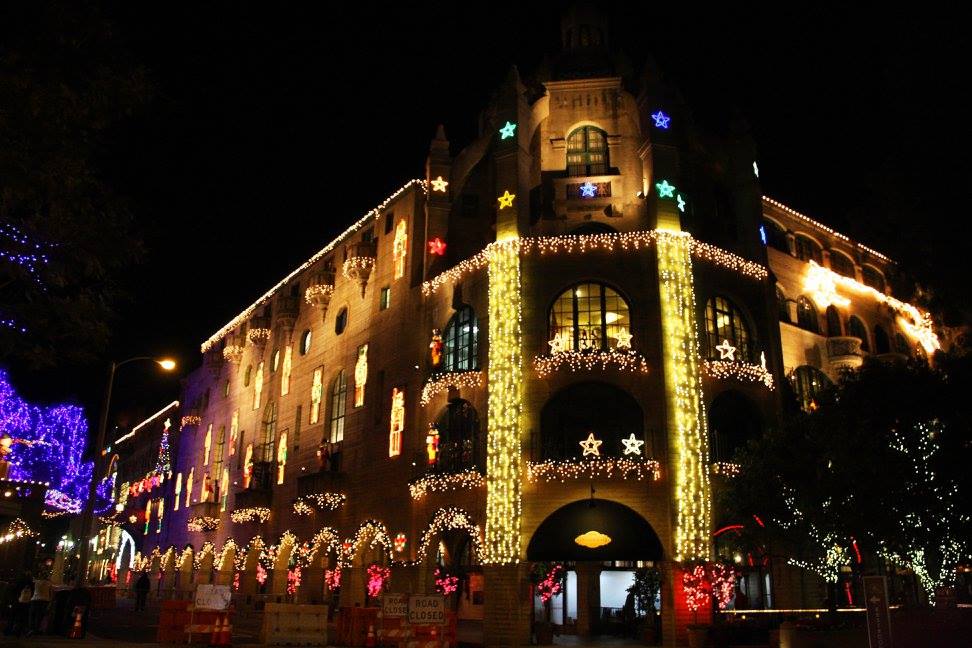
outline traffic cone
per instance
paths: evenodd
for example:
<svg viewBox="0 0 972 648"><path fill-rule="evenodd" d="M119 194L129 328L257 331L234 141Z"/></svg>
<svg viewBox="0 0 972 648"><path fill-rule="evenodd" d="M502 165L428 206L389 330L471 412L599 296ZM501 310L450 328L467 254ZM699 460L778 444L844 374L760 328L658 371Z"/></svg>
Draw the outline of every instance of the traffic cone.
<svg viewBox="0 0 972 648"><path fill-rule="evenodd" d="M83 638L82 615L81 609L78 607L74 607L74 621L73 626L68 636L71 639L79 639Z"/></svg>
<svg viewBox="0 0 972 648"><path fill-rule="evenodd" d="M375 636L373 624L369 624L368 632L366 638L365 646L370 648L376 646Z"/></svg>
<svg viewBox="0 0 972 648"><path fill-rule="evenodd" d="M221 646L232 646L232 628L230 620L230 614L225 614L221 637Z"/></svg>
<svg viewBox="0 0 972 648"><path fill-rule="evenodd" d="M212 627L210 640L208 645L212 647L216 647L220 646L221 624L221 616L217 614Z"/></svg>

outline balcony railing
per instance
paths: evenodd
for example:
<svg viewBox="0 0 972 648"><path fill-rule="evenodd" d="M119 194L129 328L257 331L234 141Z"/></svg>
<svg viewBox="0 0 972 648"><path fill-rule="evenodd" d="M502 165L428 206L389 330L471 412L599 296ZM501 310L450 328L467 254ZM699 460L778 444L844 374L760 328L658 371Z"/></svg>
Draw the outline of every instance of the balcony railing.
<svg viewBox="0 0 972 648"><path fill-rule="evenodd" d="M346 481L346 473L330 470L323 470L318 472L299 476L297 482L297 496L302 497L316 494L334 492L344 492Z"/></svg>
<svg viewBox="0 0 972 648"><path fill-rule="evenodd" d="M828 357L831 365L836 368L856 369L863 364L863 353L861 349L862 342L860 338L850 336L828 337L827 342Z"/></svg>
<svg viewBox="0 0 972 648"><path fill-rule="evenodd" d="M275 323L282 328L288 330L292 330L299 314L300 306L299 296L279 296L275 304L274 315Z"/></svg>
<svg viewBox="0 0 972 648"><path fill-rule="evenodd" d="M453 474L476 468L484 472L485 465L483 451L473 439L463 441L439 443L435 462L430 464L427 453L420 453L415 456L412 478L414 480L430 474Z"/></svg>

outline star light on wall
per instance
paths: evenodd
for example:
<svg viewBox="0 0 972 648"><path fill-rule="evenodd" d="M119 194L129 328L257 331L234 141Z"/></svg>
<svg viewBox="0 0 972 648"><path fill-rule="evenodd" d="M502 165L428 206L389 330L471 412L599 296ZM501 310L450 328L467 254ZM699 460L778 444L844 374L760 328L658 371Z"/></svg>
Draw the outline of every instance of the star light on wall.
<svg viewBox="0 0 972 648"><path fill-rule="evenodd" d="M596 197L597 187L592 182L588 181L579 187L581 197Z"/></svg>
<svg viewBox="0 0 972 648"><path fill-rule="evenodd" d="M447 245L440 237L436 237L428 241L428 246L430 254L441 256L445 255Z"/></svg>
<svg viewBox="0 0 972 648"><path fill-rule="evenodd" d="M724 339L722 343L714 348L719 351L721 360L735 361L735 357L736 347L732 346L727 339Z"/></svg>
<svg viewBox="0 0 972 648"><path fill-rule="evenodd" d="M431 181L433 191L441 192L446 193L449 182L444 180L441 175L435 179Z"/></svg>
<svg viewBox="0 0 972 648"><path fill-rule="evenodd" d="M566 341L562 335L558 334L548 342L551 348L551 355L561 353L565 351Z"/></svg>
<svg viewBox="0 0 972 648"><path fill-rule="evenodd" d="M616 349L630 349L633 336L627 329L622 327L618 331L613 337L617 340Z"/></svg>
<svg viewBox="0 0 972 648"><path fill-rule="evenodd" d="M670 124L671 117L666 114L660 109L655 113L650 115L655 123L654 125L658 128L664 129L668 129Z"/></svg>
<svg viewBox="0 0 972 648"><path fill-rule="evenodd" d="M600 440L595 439L592 431L586 440L578 442L582 449L582 456L600 456L599 449L603 442Z"/></svg>
<svg viewBox="0 0 972 648"><path fill-rule="evenodd" d="M679 211L683 213L685 212L686 203L680 194L676 196L676 198Z"/></svg>
<svg viewBox="0 0 972 648"><path fill-rule="evenodd" d="M498 130L503 140L513 137L517 124L507 121L505 125Z"/></svg>
<svg viewBox="0 0 972 648"><path fill-rule="evenodd" d="M624 448L623 455L631 455L641 456L641 447L646 443L642 440L636 438L634 433L632 433L629 438L621 440Z"/></svg>
<svg viewBox="0 0 972 648"><path fill-rule="evenodd" d="M499 203L499 209L507 208L508 207L512 208L514 199L515 199L515 194L511 194L508 190L505 190L503 195L498 197L497 199Z"/></svg>
<svg viewBox="0 0 972 648"><path fill-rule="evenodd" d="M658 192L660 198L670 198L674 197L674 193L676 189L675 186L670 184L667 179L655 185Z"/></svg>
<svg viewBox="0 0 972 648"><path fill-rule="evenodd" d="M755 177L759 178L759 169L756 161L754 161L753 164L753 169Z"/></svg>

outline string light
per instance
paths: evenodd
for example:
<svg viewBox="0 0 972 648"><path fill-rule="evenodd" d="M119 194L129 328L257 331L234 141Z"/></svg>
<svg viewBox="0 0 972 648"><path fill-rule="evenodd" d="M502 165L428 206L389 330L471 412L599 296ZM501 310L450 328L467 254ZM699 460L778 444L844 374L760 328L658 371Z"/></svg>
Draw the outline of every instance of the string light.
<svg viewBox="0 0 972 648"><path fill-rule="evenodd" d="M626 455L631 454L637 456L641 456L641 447L645 444L644 440L637 439L634 433L631 433L629 438L621 440L624 448L623 454Z"/></svg>
<svg viewBox="0 0 972 648"><path fill-rule="evenodd" d="M217 530L220 525L220 520L218 517L204 516L193 516L188 519L187 524L187 530L193 532L209 532Z"/></svg>
<svg viewBox="0 0 972 648"><path fill-rule="evenodd" d="M446 242L439 237L435 237L427 242L430 255L444 256L446 252L447 246Z"/></svg>
<svg viewBox="0 0 972 648"><path fill-rule="evenodd" d="M433 587L436 592L444 596L448 596L458 590L459 578L442 571L438 566L434 571L434 583Z"/></svg>
<svg viewBox="0 0 972 648"><path fill-rule="evenodd" d="M181 418L180 425L180 430L189 427L198 426L201 422L201 417L197 415L185 415Z"/></svg>
<svg viewBox="0 0 972 648"><path fill-rule="evenodd" d="M5 531L0 534L0 544L4 544L12 542L16 540L40 536L37 532L33 531L25 521L18 517L10 523Z"/></svg>
<svg viewBox="0 0 972 648"><path fill-rule="evenodd" d="M705 607L711 588L706 576L705 567L702 563L691 566L682 573L682 586L685 593L686 601L686 605L689 611L695 612Z"/></svg>
<svg viewBox="0 0 972 648"><path fill-rule="evenodd" d="M449 182L444 180L440 174L437 178L431 181L432 191L446 193Z"/></svg>
<svg viewBox="0 0 972 648"><path fill-rule="evenodd" d="M407 538L403 531L396 534L396 535L393 541L394 549L396 553L400 553L404 552L407 542Z"/></svg>
<svg viewBox="0 0 972 648"><path fill-rule="evenodd" d="M549 571L544 576L536 585L536 589L537 593L540 597L542 603L546 603L552 598L561 592L565 577L565 573L563 565L558 563L553 565Z"/></svg>
<svg viewBox="0 0 972 648"><path fill-rule="evenodd" d="M522 402L521 309L519 246L516 238L489 245L488 286L489 324L488 426L487 443L487 509L485 562L491 564L508 564L518 562L520 553L521 479L521 441L520 418Z"/></svg>
<svg viewBox="0 0 972 648"><path fill-rule="evenodd" d="M293 280L332 251L350 235L360 230L381 217L388 205L398 199L401 195L415 187L420 188L423 192L428 193L428 188L425 180L415 179L408 182L363 216L300 266L275 285L250 306L221 328L201 345L201 352L206 352L245 321L249 319L256 310L271 300L279 289L287 285Z"/></svg>
<svg viewBox="0 0 972 648"><path fill-rule="evenodd" d="M660 463L652 459L617 457L599 457L595 459L546 460L538 462L527 462L527 477L530 482L557 482L564 483L569 480L617 479L642 481L646 480L655 481L661 478Z"/></svg>
<svg viewBox="0 0 972 648"><path fill-rule="evenodd" d="M231 520L235 523L243 523L257 521L255 522L264 523L269 519L271 512L269 508L263 507L246 507L248 508L237 509L231 513Z"/></svg>
<svg viewBox="0 0 972 648"><path fill-rule="evenodd" d="M347 500L347 495L342 493L328 492L308 494L297 498L293 505L294 512L300 515L310 515L315 510L311 506L321 511L332 511L342 506Z"/></svg>
<svg viewBox="0 0 972 648"><path fill-rule="evenodd" d="M232 364L239 364L242 359L244 352L244 347L236 344L227 344L223 350L223 358L228 362Z"/></svg>
<svg viewBox="0 0 972 648"><path fill-rule="evenodd" d="M470 388L480 388L483 384L484 373L480 371L467 371L463 372L449 372L433 374L423 387L419 403L424 407L428 405L435 396L451 389Z"/></svg>
<svg viewBox="0 0 972 648"><path fill-rule="evenodd" d="M372 598L378 597L384 589L391 576L391 572L390 568L381 566L376 564L370 564L367 569L367 588L368 596Z"/></svg>
<svg viewBox="0 0 972 648"><path fill-rule="evenodd" d="M584 198L596 197L597 193L597 186L592 183L590 180L579 186L580 196Z"/></svg>
<svg viewBox="0 0 972 648"><path fill-rule="evenodd" d="M469 490L483 486L486 482L481 472L475 468L470 468L460 472L447 474L431 473L420 477L409 483L409 491L413 500L420 500L429 492L448 492L458 490Z"/></svg>
<svg viewBox="0 0 972 648"><path fill-rule="evenodd" d="M362 523L358 528L353 539L347 539L343 545L342 565L349 567L359 548L366 538L371 537L369 547L374 550L379 546L384 548L388 561L392 561L392 543L385 525L377 520L369 519Z"/></svg>
<svg viewBox="0 0 972 648"><path fill-rule="evenodd" d="M729 378L741 381L761 383L771 390L775 389L773 375L763 366L739 361L705 360L702 365L707 376L717 379L725 379Z"/></svg>
<svg viewBox="0 0 972 648"><path fill-rule="evenodd" d="M554 353L550 355L538 356L533 359L534 368L540 378L544 378L556 371L566 368L572 372L581 371L592 371L599 367L603 372L613 365L618 371L647 374L649 370L647 362L641 354L632 350L591 351L587 350L581 351L568 350Z"/></svg>
<svg viewBox="0 0 972 648"><path fill-rule="evenodd" d="M444 532L454 530L463 531L471 538L471 550L478 563L484 561L483 547L481 539L481 528L473 522L471 517L465 510L455 507L439 508L434 514L429 524L421 535L416 554L417 562L421 562L426 555L433 539Z"/></svg>
<svg viewBox="0 0 972 648"><path fill-rule="evenodd" d="M655 186L657 190L659 198L674 198L675 186L670 184L667 179L663 179L660 183L656 183Z"/></svg>
<svg viewBox="0 0 972 648"><path fill-rule="evenodd" d="M717 265L738 273L747 278L762 281L768 279L768 270L764 266L712 245L690 238L691 248L691 254L693 258L700 259L712 264Z"/></svg>
<svg viewBox="0 0 972 648"><path fill-rule="evenodd" d="M853 242L849 237L836 231L785 205L767 196L762 196L763 202L779 209L790 215L794 216L817 229L853 245L859 249L882 260L893 263L891 259L884 255L862 244Z"/></svg>
<svg viewBox="0 0 972 648"><path fill-rule="evenodd" d="M669 437L672 450L675 499L675 561L707 559L711 552L709 531L711 510L709 477L705 460L708 455L706 424L698 362L699 352L692 268L692 237L680 231L659 231L657 245L666 389L669 417Z"/></svg>
<svg viewBox="0 0 972 648"><path fill-rule="evenodd" d="M334 283L328 284L323 284L312 284L305 290L304 297L306 302L310 305L319 307L325 311L330 302L335 288Z"/></svg>
<svg viewBox="0 0 972 648"><path fill-rule="evenodd" d="M714 462L711 466L712 473L729 477L735 477L739 475L741 471L741 466L738 464L730 462Z"/></svg>
<svg viewBox="0 0 972 648"><path fill-rule="evenodd" d="M375 258L371 256L353 256L348 258L343 262L342 271L344 277L357 282L363 294L375 262Z"/></svg>

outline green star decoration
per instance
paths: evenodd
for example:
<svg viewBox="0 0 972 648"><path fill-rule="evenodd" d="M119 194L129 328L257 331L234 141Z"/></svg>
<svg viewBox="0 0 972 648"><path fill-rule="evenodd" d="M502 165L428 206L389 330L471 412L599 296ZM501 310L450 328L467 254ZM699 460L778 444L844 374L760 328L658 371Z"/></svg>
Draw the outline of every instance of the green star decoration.
<svg viewBox="0 0 972 648"><path fill-rule="evenodd" d="M669 184L668 180L663 180L663 181L655 185L658 192L660 198L670 198L674 197L674 193L677 188L673 185Z"/></svg>
<svg viewBox="0 0 972 648"><path fill-rule="evenodd" d="M504 127L500 128L499 131L501 135L501 139L506 139L514 136L514 131L517 124L507 121Z"/></svg>

